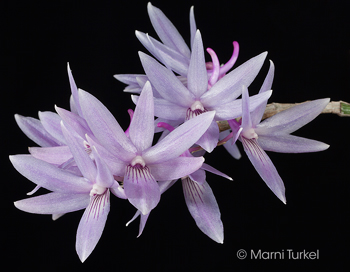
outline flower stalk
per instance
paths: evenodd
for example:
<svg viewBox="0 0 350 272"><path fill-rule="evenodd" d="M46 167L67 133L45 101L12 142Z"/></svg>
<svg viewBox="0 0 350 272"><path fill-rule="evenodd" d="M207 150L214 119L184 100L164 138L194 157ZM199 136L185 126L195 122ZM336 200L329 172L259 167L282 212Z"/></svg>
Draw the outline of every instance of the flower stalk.
<svg viewBox="0 0 350 272"><path fill-rule="evenodd" d="M343 101L330 101L328 104L321 113L322 114L335 114L341 117L350 117L350 103ZM278 103L272 102L274 103L267 104L262 120L266 119L280 112L290 108L294 106L302 104L309 101L304 101L306 102L296 103ZM223 121L217 121L217 123L219 127L220 132L230 129L229 123L225 120ZM222 146L223 143L218 144Z"/></svg>

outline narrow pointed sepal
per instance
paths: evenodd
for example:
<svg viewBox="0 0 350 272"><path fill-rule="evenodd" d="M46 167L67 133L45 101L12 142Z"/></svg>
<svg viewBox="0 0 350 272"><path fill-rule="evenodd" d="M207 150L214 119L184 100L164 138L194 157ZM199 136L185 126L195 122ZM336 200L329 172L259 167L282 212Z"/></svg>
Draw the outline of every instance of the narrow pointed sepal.
<svg viewBox="0 0 350 272"><path fill-rule="evenodd" d="M164 44L168 46L177 51L186 57L190 58L190 51L188 47L182 37L178 31L168 18L166 17L162 11L154 6L149 2L147 7L149 16L152 24L157 34Z"/></svg>
<svg viewBox="0 0 350 272"><path fill-rule="evenodd" d="M194 40L191 56L191 60L189 66L187 78L188 78L188 82L187 87L189 90L197 99L201 97L201 95L207 91L208 83L208 78L205 61L203 44L201 35L199 30L197 30Z"/></svg>
<svg viewBox="0 0 350 272"><path fill-rule="evenodd" d="M251 84L257 75L261 68L266 57L267 53L265 52L247 61L232 71L221 79L209 90L203 94L200 101L208 107L215 107L219 105L231 102L237 98L241 93L241 86L244 85L247 87Z"/></svg>
<svg viewBox="0 0 350 272"><path fill-rule="evenodd" d="M129 132L130 138L135 146L140 152L150 147L152 144L154 132L154 104L152 90L151 85L148 80L144 87L138 100L137 106L130 124Z"/></svg>
<svg viewBox="0 0 350 272"><path fill-rule="evenodd" d="M221 219L220 211L214 195L210 187L206 181L199 185L188 177L182 180L182 184L186 203L189 210L197 225L202 232L215 241L219 243L223 243L224 236L223 231L223 225Z"/></svg>
<svg viewBox="0 0 350 272"><path fill-rule="evenodd" d="M52 192L47 194L46 194L21 200L14 202L15 207L23 211L31 213L40 214L59 214L71 212L83 209L87 207L89 203L89 196L86 194L80 194L64 193Z"/></svg>
<svg viewBox="0 0 350 272"><path fill-rule="evenodd" d="M88 93L84 91L79 89L79 99L83 114L85 119L87 123L94 135L103 146L109 150L114 154L118 154L122 158L126 160L132 159L133 153L137 152L136 147L132 143L130 139L126 137L124 131L109 110L95 97Z"/></svg>
<svg viewBox="0 0 350 272"><path fill-rule="evenodd" d="M323 151L329 148L328 144L318 141L314 140L287 134L288 135L281 135L273 136L275 135L263 136L265 135L259 136L258 141L259 145L265 150L270 151L284 153L303 153L316 152Z"/></svg>
<svg viewBox="0 0 350 272"><path fill-rule="evenodd" d="M285 188L282 180L277 171L277 170L271 160L263 149L259 145L256 139L252 138L253 139L248 139L241 137L244 149L249 159L260 176L266 184L279 199L285 204L286 204L285 192Z"/></svg>
<svg viewBox="0 0 350 272"><path fill-rule="evenodd" d="M213 119L215 115L215 111L210 111L199 115L187 121L178 127L166 136L163 140L159 142L144 152L143 157L147 163L152 163L152 164L173 159L179 156L192 146L203 134L207 130Z"/></svg>
<svg viewBox="0 0 350 272"><path fill-rule="evenodd" d="M237 160L241 158L241 154L237 146L237 144L232 142L233 140L233 138L231 138L223 145L224 147L233 158L237 159ZM230 133L230 131L228 130L221 132L219 138L220 141L227 137Z"/></svg>
<svg viewBox="0 0 350 272"><path fill-rule="evenodd" d="M193 5L190 9L190 32L191 40L190 38L191 42L191 48L192 48L194 41L195 36L197 29L194 13L194 7Z"/></svg>
<svg viewBox="0 0 350 272"><path fill-rule="evenodd" d="M38 185L51 191L59 192L64 193L70 192L71 193L85 193L91 191L91 183L84 178L76 175L68 171L66 171L44 161L37 159L30 155L13 155L9 157L11 162L16 170L25 177L33 182Z"/></svg>
<svg viewBox="0 0 350 272"><path fill-rule="evenodd" d="M110 208L110 193L107 189L103 194L99 195L95 195L91 198L89 206L86 209L80 221L77 232L76 243L76 251L82 263L87 259L94 249L98 242L102 234L107 218Z"/></svg>
<svg viewBox="0 0 350 272"><path fill-rule="evenodd" d="M202 165L204 161L204 157L194 157L179 157L168 161L150 165L149 166L153 176L157 181L164 181L176 179L189 175L198 170Z"/></svg>
<svg viewBox="0 0 350 272"><path fill-rule="evenodd" d="M66 146L43 147L30 147L29 150L30 154L34 157L52 164L60 165L72 158L72 154L68 146L64 145Z"/></svg>
<svg viewBox="0 0 350 272"><path fill-rule="evenodd" d="M59 145L63 145L65 144L65 140L63 135L61 131L61 125L60 127L61 118L59 115L53 112L49 111L41 112L39 111L38 115L41 123L44 128L55 140Z"/></svg>
<svg viewBox="0 0 350 272"><path fill-rule="evenodd" d="M67 69L69 80L72 96L72 98L75 109L74 109L78 115L82 117L83 116L82 113L79 101L78 89L73 77L72 72L70 68L69 63L67 65Z"/></svg>
<svg viewBox="0 0 350 272"><path fill-rule="evenodd" d="M280 112L271 117L264 120L264 121L257 125L256 132L260 135L285 134L292 133L300 128L314 119L319 115L329 102L331 100L328 98L324 98L303 103L292 107L286 110Z"/></svg>
<svg viewBox="0 0 350 272"><path fill-rule="evenodd" d="M273 81L275 68L273 63L270 59L270 67L267 75L259 91L259 93L262 93L271 90L272 84ZM266 108L267 103L267 99L266 101L262 103L253 111L251 116L252 120L252 125L255 126L261 121L263 115Z"/></svg>
<svg viewBox="0 0 350 272"><path fill-rule="evenodd" d="M27 137L33 141L40 146L45 147L57 146L59 145L56 139L48 133L42 124L40 120L30 117L25 117L18 114L15 114L15 119L19 127Z"/></svg>

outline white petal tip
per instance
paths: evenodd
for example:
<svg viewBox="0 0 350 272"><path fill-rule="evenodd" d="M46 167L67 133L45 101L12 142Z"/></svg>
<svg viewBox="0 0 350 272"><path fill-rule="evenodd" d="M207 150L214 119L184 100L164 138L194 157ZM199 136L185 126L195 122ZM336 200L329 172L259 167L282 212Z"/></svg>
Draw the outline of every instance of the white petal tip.
<svg viewBox="0 0 350 272"><path fill-rule="evenodd" d="M80 260L82 263L88 258L90 254L87 254L84 252L83 252L79 254L78 252L78 256Z"/></svg>
<svg viewBox="0 0 350 272"><path fill-rule="evenodd" d="M213 239L214 241L220 244L223 244L224 242L223 237L221 238L216 237L216 239Z"/></svg>

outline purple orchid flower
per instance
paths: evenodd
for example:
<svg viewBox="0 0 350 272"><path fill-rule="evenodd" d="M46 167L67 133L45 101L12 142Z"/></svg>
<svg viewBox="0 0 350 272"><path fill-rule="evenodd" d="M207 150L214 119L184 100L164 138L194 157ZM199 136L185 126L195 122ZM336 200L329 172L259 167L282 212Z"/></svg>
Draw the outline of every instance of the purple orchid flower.
<svg viewBox="0 0 350 272"><path fill-rule="evenodd" d="M228 120L234 136L234 142L238 139L242 142L245 152L256 170L267 185L272 191L282 202L286 204L285 189L283 182L272 162L264 150L285 153L299 153L323 151L330 146L318 141L295 136L290 134L311 121L321 113L330 100L329 98L315 100L298 105L276 114L260 123L266 105L263 104L258 108L251 112L249 102L248 89L243 86L242 100L243 98L242 109L242 118L239 123L235 120ZM270 70L260 90L260 93L265 92L271 88L274 71L274 67L272 62L270 62Z"/></svg>
<svg viewBox="0 0 350 272"><path fill-rule="evenodd" d="M182 81L185 86L187 85L187 77L191 56L191 51L176 28L160 9L157 8L150 3L147 6L149 16L153 26L162 43L142 32L138 31L135 32L136 36L144 46L156 59L162 63L169 69L180 75L178 79ZM228 62L221 66L215 52L209 48L207 50L212 57L213 61L205 64L210 81L216 81L225 75L234 65L238 57L239 47L238 43L234 40L233 44L234 50L232 56ZM122 74L118 75L113 75L116 79L128 85L123 91L126 92L140 93L147 79L146 75L136 74ZM190 10L190 37L192 51L197 29L194 14L194 7L192 6ZM156 97L155 90L153 90L155 95Z"/></svg>
<svg viewBox="0 0 350 272"><path fill-rule="evenodd" d="M232 178L205 163L203 163L200 169L186 176L181 178L185 200L189 211L200 230L213 240L219 243L223 243L223 223L222 225L220 210L214 195L209 185L206 181L206 177L205 170L231 180ZM144 215L138 210L133 217L127 224L127 226L139 216L140 218L139 232L138 237L142 234L149 215L150 214ZM168 180L170 181L159 182L160 190L162 194L171 187L177 180ZM166 128L169 132L175 130L172 126L166 123L160 122L157 126ZM193 157L189 150L187 150L180 156L185 157Z"/></svg>
<svg viewBox="0 0 350 272"><path fill-rule="evenodd" d="M208 79L201 36L197 30L193 45L187 80L187 89L178 79L174 74L151 57L145 54L140 52L140 58L145 71L150 81L157 91L161 96L161 98L155 97L155 116L168 120L177 121L178 124L190 119L207 111L215 110L216 114L214 120L206 132L197 143L210 153L215 148L219 138L219 130L215 121L232 119L241 116L241 100L236 99L241 93L241 85L250 85L258 73L266 57L266 53L263 53L241 65L219 80L208 91ZM254 109L269 97L271 93L265 92L250 98L251 108Z"/></svg>
<svg viewBox="0 0 350 272"><path fill-rule="evenodd" d="M195 221L198 227L202 232L215 241L222 244L224 236L220 210L212 190L206 180L205 170L219 175L231 180L233 179L223 173L208 165L203 163L202 167L190 175L181 178L182 186L186 204L191 215ZM127 226L137 218L140 216L139 231L137 238L141 235L144 229L150 213L143 215L139 209L130 221L125 225ZM162 194L172 186L177 180L173 180L158 182L161 193Z"/></svg>
<svg viewBox="0 0 350 272"><path fill-rule="evenodd" d="M119 185L115 180L108 167L98 153L95 147L92 147L93 161L84 149L82 144L83 139L72 130L65 127L62 122L62 131L80 172L78 175L41 160L37 159L30 155L18 155L10 156L10 160L18 172L39 186L47 189L53 192L47 194L21 200L14 203L17 208L26 212L42 214L54 214L58 215L83 209L86 209L78 227L76 239L76 250L81 261L84 262L94 249L102 234L106 222L110 207L110 191L120 197Z"/></svg>
<svg viewBox="0 0 350 272"><path fill-rule="evenodd" d="M68 146L67 146L65 138L62 132L60 123L62 120L60 116L56 113L48 111L42 112L39 111L39 120L31 117L25 117L18 114L15 115L15 119L18 125L25 135L41 147L29 147L29 151L34 158L40 159L55 165L61 168L69 169L72 165L67 162L73 161L73 157ZM72 93L71 104L71 108L72 112L81 112L78 102L76 104L74 100L78 101L77 98L77 88L72 75L70 68L68 63L67 70ZM36 186L28 195L34 194L41 186ZM59 216L53 215L54 221Z"/></svg>
<svg viewBox="0 0 350 272"><path fill-rule="evenodd" d="M129 136L128 138L122 129L111 113L106 109L104 105L89 93L79 90L79 99L82 112L89 127L98 141L124 166L117 175L123 177L124 190L129 202L144 214L148 214L158 203L160 199L160 191L159 186L156 181L160 181L177 179L187 175L197 170L203 164L204 158L188 158L180 157L180 155L197 141L210 125L215 114L214 110L198 117L180 126L155 145L151 147L154 134L154 106L152 90L150 83L148 81L145 85L141 94L128 130Z"/></svg>

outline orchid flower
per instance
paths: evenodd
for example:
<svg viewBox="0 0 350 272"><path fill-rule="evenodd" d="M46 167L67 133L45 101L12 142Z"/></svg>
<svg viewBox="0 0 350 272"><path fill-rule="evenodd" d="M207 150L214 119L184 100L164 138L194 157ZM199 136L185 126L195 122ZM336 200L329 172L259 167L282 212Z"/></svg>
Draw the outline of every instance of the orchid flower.
<svg viewBox="0 0 350 272"><path fill-rule="evenodd" d="M188 209L200 230L213 240L219 243L223 243L223 225L221 219L220 211L214 195L209 185L206 181L206 176L205 171L208 171L226 178L232 180L230 177L207 164L203 162L203 165L196 171L186 176L181 178L185 200ZM140 219L139 231L138 238L142 233L148 218L149 214L144 215L138 210L133 217L127 224L127 226L140 215ZM176 180L171 180L159 183L161 193L163 193L173 185ZM163 127L170 131L175 129L169 124L160 122L157 126ZM187 149L181 156L184 157L193 157Z"/></svg>
<svg viewBox="0 0 350 272"><path fill-rule="evenodd" d="M30 155L11 155L10 160L16 171L37 185L28 195L32 195L42 187L52 192L16 201L14 205L19 209L30 213L51 214L54 220L66 213L85 209L77 230L76 239L76 251L82 263L90 256L102 235L110 209L110 193L121 199L126 199L138 210L126 226L140 216L138 238L142 233L151 212L158 204L161 197L177 180L181 179L185 202L191 215L202 232L216 242L223 243L224 233L220 210L213 192L206 179L206 170L232 181L232 178L205 163L203 156L205 152L212 152L216 146L222 144L234 158L239 159L241 155L236 145L237 140L242 142L245 153L264 182L281 201L286 204L285 189L282 179L265 151L288 153L316 152L327 149L330 145L290 134L309 122L321 113L330 100L326 98L303 103L278 113L262 121L267 102L272 93L271 89L274 75L274 64L270 60L270 68L258 94L249 97L248 88L259 72L267 56L267 52L257 55L230 72L238 57L239 45L234 40L232 57L223 65L212 48L206 48L212 60L206 63L201 31L197 30L193 6L190 10L190 48L172 23L161 10L149 3L147 7L150 20L160 41L140 31L135 31L136 37L154 57L138 52L145 74L124 74L113 76L128 85L123 91L140 94L131 96L136 110L129 109L130 126L124 131L109 110L93 95L77 87L68 63L67 70L71 93L69 111L55 106L56 112L39 112L39 119L15 115L16 122L22 131L39 146L29 148ZM220 133L217 121L227 120L231 129ZM153 145L155 132L163 132L157 143ZM204 148L194 155L190 153Z"/></svg>
<svg viewBox="0 0 350 272"><path fill-rule="evenodd" d="M98 141L100 143L113 154L118 161L123 165L118 176L124 177L123 181L125 193L130 203L144 214L148 214L158 203L160 199L160 191L159 186L156 181L160 181L177 179L187 175L197 170L203 164L204 158L189 158L179 157L182 153L194 144L207 129L216 113L213 111L192 119L190 123L186 123L176 129L161 141L152 147L154 131L154 105L151 85L148 81L145 85L141 94L130 124L129 131L129 137L127 137L113 116L100 101L88 93L79 89L79 99L81 108L86 121L89 127Z"/></svg>
<svg viewBox="0 0 350 272"><path fill-rule="evenodd" d="M264 105L251 112L249 102L248 89L243 86L242 100L243 98L242 109L242 118L239 123L235 120L228 120L231 127L235 140L238 139L242 142L245 152L256 170L267 185L278 198L284 203L286 203L285 192L285 188L282 180L272 162L264 150L286 153L297 153L321 151L326 149L330 146L321 142L291 135L290 134L311 121L320 114L328 103L330 99L319 99L301 104L276 114L260 123L263 113ZM272 83L274 67L271 61L269 72L259 93L263 93L270 89Z"/></svg>
<svg viewBox="0 0 350 272"><path fill-rule="evenodd" d="M154 98L155 104L155 116L168 120L172 120L181 123L207 111L215 110L216 114L214 120L206 132L197 143L210 153L215 148L219 138L219 130L215 121L232 119L241 116L241 100L235 100L241 93L241 85L250 85L258 73L266 57L266 53L261 54L238 67L218 81L208 90L208 84L206 66L204 56L204 51L201 36L199 31L197 31L194 41L188 75L187 89L171 71L167 69L151 57L145 54L140 52L140 58L148 78L152 84L161 96L161 98ZM252 97L250 101L252 110L254 109L269 97L271 93L267 92Z"/></svg>
<svg viewBox="0 0 350 272"><path fill-rule="evenodd" d="M57 167L44 161L37 159L30 155L18 155L10 156L10 160L17 171L30 180L38 185L51 191L51 193L17 201L14 205L19 209L30 213L47 214L62 214L79 210L86 209L78 227L76 241L76 249L81 261L84 262L94 249L102 234L110 207L110 189L113 193L119 190L119 184L114 180L113 176L95 148L92 149L94 159L93 161L83 148L81 143L83 139L73 131L67 129L62 123L62 131L76 163L82 175L76 175L69 171Z"/></svg>
<svg viewBox="0 0 350 272"><path fill-rule="evenodd" d="M162 63L169 69L180 75L178 79L182 81L186 87L187 83L187 77L191 56L191 51L176 28L168 18L164 14L161 10L149 3L147 6L149 16L154 29L162 42L162 43L153 38L147 34L139 31L135 32L136 36L143 45L156 59ZM215 52L210 48L206 49L212 57L213 62L206 63L207 72L211 82L212 83L225 75L234 65L238 57L239 47L238 43L234 40L233 44L234 50L232 56L228 62L221 66ZM143 86L147 79L145 81L145 76L140 74L119 74L113 76L118 80L128 85L123 91L126 92L140 93ZM193 5L190 9L190 37L192 51L197 29L194 14L194 8Z"/></svg>
<svg viewBox="0 0 350 272"><path fill-rule="evenodd" d="M208 165L203 163L202 167L193 173L181 179L186 204L191 215L195 221L199 229L209 237L219 243L223 243L223 225L221 219L220 211L214 195L209 185L206 180L205 170L219 175L231 180L233 179L223 173ZM130 221L126 224L127 226L139 216L140 218L139 232L138 237L142 234L149 215L150 214L144 215L138 210ZM173 185L176 180L171 180L169 181L159 182L160 190L162 194Z"/></svg>
<svg viewBox="0 0 350 272"><path fill-rule="evenodd" d="M15 113L15 119L18 125L25 135L41 147L29 147L29 151L34 157L56 165L61 168L69 169L71 166L68 162L73 160L73 157L68 147L64 136L61 130L61 117L56 113L48 111L42 112L39 111L39 120L31 117L25 117ZM70 68L68 63L67 67L68 75L72 93L71 108L73 112L77 112L76 108L80 109L79 104L74 102L74 98L77 94L77 88L72 75ZM28 193L29 196L33 194L41 187L37 185L35 189ZM54 214L53 219L57 218Z"/></svg>

